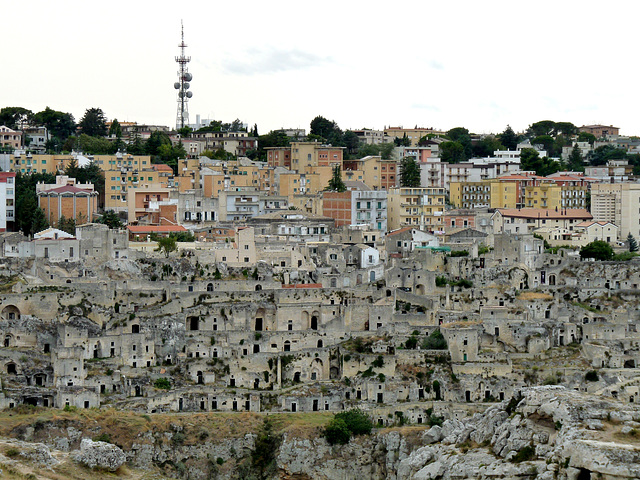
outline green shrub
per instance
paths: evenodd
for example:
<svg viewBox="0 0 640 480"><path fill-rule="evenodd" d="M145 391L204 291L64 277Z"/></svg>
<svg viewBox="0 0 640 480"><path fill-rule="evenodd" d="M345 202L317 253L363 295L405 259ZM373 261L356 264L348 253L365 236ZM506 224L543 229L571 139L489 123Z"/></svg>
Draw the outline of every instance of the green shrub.
<svg viewBox="0 0 640 480"><path fill-rule="evenodd" d="M335 417L343 420L351 433L355 435L370 434L373 427L373 424L368 415L359 409L353 409L348 411L337 413Z"/></svg>
<svg viewBox="0 0 640 480"><path fill-rule="evenodd" d="M63 411L68 412L76 412L78 407L70 405L65 405L65 408L64 406Z"/></svg>
<svg viewBox="0 0 640 480"><path fill-rule="evenodd" d="M436 287L444 287L446 286L448 282L446 277L444 276L437 276L435 280L435 283Z"/></svg>
<svg viewBox="0 0 640 480"><path fill-rule="evenodd" d="M110 436L108 433L101 433L101 434L94 437L91 439L95 442L99 442L112 443Z"/></svg>
<svg viewBox="0 0 640 480"><path fill-rule="evenodd" d="M20 451L18 449L14 448L10 448L5 452L5 456L9 458L13 458L18 456L20 453Z"/></svg>
<svg viewBox="0 0 640 480"><path fill-rule="evenodd" d="M325 429L324 434L326 439L330 445L340 444L343 445L349 442L351 434L347 425L345 421L335 416L329 423Z"/></svg>
<svg viewBox="0 0 640 480"><path fill-rule="evenodd" d="M185 436L182 432L178 432L174 434L172 438L172 442L179 445L183 444L185 440Z"/></svg>
<svg viewBox="0 0 640 480"><path fill-rule="evenodd" d="M380 355L372 362L372 366L376 368L381 368L384 364L384 360L382 356Z"/></svg>
<svg viewBox="0 0 640 480"><path fill-rule="evenodd" d="M469 252L466 250L459 250L455 251L451 251L450 254L451 257L465 257L469 255Z"/></svg>
<svg viewBox="0 0 640 480"><path fill-rule="evenodd" d="M408 349L414 349L417 347L418 341L417 337L413 336L411 336L405 343L405 348Z"/></svg>
<svg viewBox="0 0 640 480"><path fill-rule="evenodd" d="M164 378L158 378L154 383L154 387L158 389L162 389L169 390L171 389L171 384L169 380L169 379L162 377Z"/></svg>
<svg viewBox="0 0 640 480"><path fill-rule="evenodd" d="M442 334L438 328L432 332L422 344L422 348L432 350L443 350L447 349L447 342Z"/></svg>
<svg viewBox="0 0 640 480"><path fill-rule="evenodd" d="M225 462L223 458L221 457L217 457L216 462L219 465L223 465Z"/></svg>
<svg viewBox="0 0 640 480"><path fill-rule="evenodd" d="M535 458L535 448L531 444L520 449L512 459L511 461L514 463L518 463L531 460Z"/></svg>

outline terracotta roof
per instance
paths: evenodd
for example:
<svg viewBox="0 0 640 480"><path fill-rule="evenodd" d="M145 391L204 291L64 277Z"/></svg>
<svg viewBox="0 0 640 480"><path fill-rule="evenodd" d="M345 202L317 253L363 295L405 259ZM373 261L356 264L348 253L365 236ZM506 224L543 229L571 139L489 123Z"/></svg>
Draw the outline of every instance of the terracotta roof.
<svg viewBox="0 0 640 480"><path fill-rule="evenodd" d="M568 209L556 211L554 210L539 209L533 208L524 208L522 209L496 209L504 216L521 218L560 219L574 218L589 219L593 218L590 212L585 209Z"/></svg>
<svg viewBox="0 0 640 480"><path fill-rule="evenodd" d="M405 227L395 230L386 234L387 237L402 233L408 231L412 230L415 228L411 226L407 227Z"/></svg>
<svg viewBox="0 0 640 480"><path fill-rule="evenodd" d="M127 229L132 233L148 233L153 232L157 233L174 232L184 232L188 231L185 227L178 225L165 225L161 226L149 225L150 226L145 225L141 226L128 226Z"/></svg>
<svg viewBox="0 0 640 480"><path fill-rule="evenodd" d="M165 164L155 164L152 166L155 171L162 171L173 172L173 169L169 166Z"/></svg>
<svg viewBox="0 0 640 480"><path fill-rule="evenodd" d="M43 195L52 194L62 194L66 193L77 194L91 195L96 194L97 196L97 192L87 189L82 189L74 186L67 185L39 192L39 194Z"/></svg>
<svg viewBox="0 0 640 480"><path fill-rule="evenodd" d="M584 221L574 226L579 227L588 227L597 224L601 226L604 226L608 224L618 227L612 222L604 221Z"/></svg>

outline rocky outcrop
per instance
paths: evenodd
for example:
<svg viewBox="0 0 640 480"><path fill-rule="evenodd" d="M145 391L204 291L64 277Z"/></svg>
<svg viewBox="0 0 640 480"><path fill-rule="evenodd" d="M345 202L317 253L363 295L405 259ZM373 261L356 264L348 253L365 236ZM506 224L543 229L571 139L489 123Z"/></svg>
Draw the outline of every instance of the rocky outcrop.
<svg viewBox="0 0 640 480"><path fill-rule="evenodd" d="M83 439L81 442L80 451L74 455L74 459L78 462L92 468L102 469L114 472L126 462L126 457L123 451L115 445L104 442L95 442L89 439Z"/></svg>

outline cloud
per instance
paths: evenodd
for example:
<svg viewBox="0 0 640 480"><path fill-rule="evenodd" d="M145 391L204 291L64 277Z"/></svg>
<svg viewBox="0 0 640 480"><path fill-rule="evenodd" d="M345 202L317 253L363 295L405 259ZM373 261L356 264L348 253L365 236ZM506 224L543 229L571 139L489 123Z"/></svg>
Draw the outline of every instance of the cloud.
<svg viewBox="0 0 640 480"><path fill-rule="evenodd" d="M432 60L428 62L428 66L433 69L438 70L444 70L444 64L436 60Z"/></svg>
<svg viewBox="0 0 640 480"><path fill-rule="evenodd" d="M246 75L250 76L264 74L271 74L305 69L333 62L330 57L323 57L296 49L287 50L269 49L248 49L243 57L239 58L227 59L223 64L223 68L227 73L239 75Z"/></svg>

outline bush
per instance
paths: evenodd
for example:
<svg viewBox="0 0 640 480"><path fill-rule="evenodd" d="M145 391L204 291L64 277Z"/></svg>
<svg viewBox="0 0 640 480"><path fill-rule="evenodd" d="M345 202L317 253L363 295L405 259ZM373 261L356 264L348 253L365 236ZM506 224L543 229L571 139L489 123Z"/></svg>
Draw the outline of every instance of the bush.
<svg viewBox="0 0 640 480"><path fill-rule="evenodd" d="M435 283L436 287L444 287L446 286L448 282L446 277L442 276L437 276L435 280Z"/></svg>
<svg viewBox="0 0 640 480"><path fill-rule="evenodd" d="M336 416L329 423L325 429L324 434L326 439L330 445L340 444L342 445L348 443L350 439L351 434L344 420L341 419Z"/></svg>
<svg viewBox="0 0 640 480"><path fill-rule="evenodd" d="M511 461L514 463L518 463L531 460L535 457L535 448L531 444L520 449L516 454Z"/></svg>
<svg viewBox="0 0 640 480"><path fill-rule="evenodd" d="M101 433L101 434L94 437L91 439L95 442L99 442L112 443L110 436L108 433Z"/></svg>
<svg viewBox="0 0 640 480"><path fill-rule="evenodd" d="M599 377L597 372L593 370L588 372L585 375L585 379L586 381L595 382L599 381Z"/></svg>
<svg viewBox="0 0 640 480"><path fill-rule="evenodd" d="M417 347L418 341L417 337L413 336L411 336L405 343L405 348L408 349L414 349Z"/></svg>
<svg viewBox="0 0 640 480"><path fill-rule="evenodd" d="M466 250L460 250L456 251L451 251L450 254L451 257L464 257L469 255L469 252Z"/></svg>
<svg viewBox="0 0 640 480"><path fill-rule="evenodd" d="M425 349L434 350L443 350L447 349L447 342L442 334L438 328L431 333L423 343L422 347Z"/></svg>
<svg viewBox="0 0 640 480"><path fill-rule="evenodd" d="M171 389L171 384L169 380L169 379L162 377L164 378L158 378L154 383L154 387L158 389L162 389L169 390Z"/></svg>
<svg viewBox="0 0 640 480"><path fill-rule="evenodd" d="M353 409L349 411L337 413L334 418L338 418L344 421L347 427L352 434L357 435L370 434L373 427L373 424L368 415L359 409Z"/></svg>
<svg viewBox="0 0 640 480"><path fill-rule="evenodd" d="M216 462L219 465L223 465L225 462L223 458L221 457L217 457Z"/></svg>
<svg viewBox="0 0 640 480"><path fill-rule="evenodd" d="M13 458L18 456L20 453L20 451L18 449L14 448L10 448L5 452L5 456L9 458Z"/></svg>
<svg viewBox="0 0 640 480"><path fill-rule="evenodd" d="M372 362L372 366L376 368L380 368L383 367L384 364L384 360L382 356L380 355Z"/></svg>
<svg viewBox="0 0 640 480"><path fill-rule="evenodd" d="M76 412L78 407L70 405L65 405L65 408L64 406L63 411L68 412Z"/></svg>

